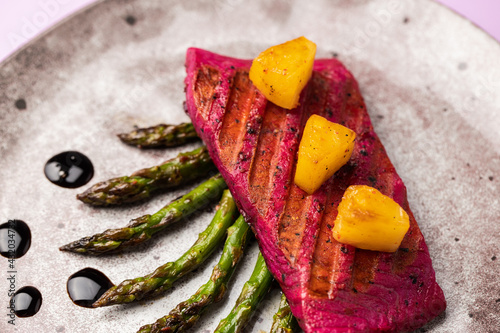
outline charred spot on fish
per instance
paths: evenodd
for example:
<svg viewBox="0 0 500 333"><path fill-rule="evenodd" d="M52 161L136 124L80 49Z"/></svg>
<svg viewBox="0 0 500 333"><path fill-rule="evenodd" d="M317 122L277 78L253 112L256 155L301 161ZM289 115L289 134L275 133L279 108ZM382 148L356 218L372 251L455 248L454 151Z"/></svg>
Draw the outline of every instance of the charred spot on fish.
<svg viewBox="0 0 500 333"><path fill-rule="evenodd" d="M289 130L291 132L297 132L297 129L293 127L290 127Z"/></svg>
<svg viewBox="0 0 500 333"><path fill-rule="evenodd" d="M235 123L238 123L236 124L240 123L240 120L239 119L235 119Z"/></svg>
<svg viewBox="0 0 500 333"><path fill-rule="evenodd" d="M328 117L332 117L333 115L333 113L331 109L330 108L326 108L325 110L328 116Z"/></svg>
<svg viewBox="0 0 500 333"><path fill-rule="evenodd" d="M232 64L230 67L233 71L235 68Z"/></svg>
<svg viewBox="0 0 500 333"><path fill-rule="evenodd" d="M333 227L332 225L328 224L327 223L327 228L331 230Z"/></svg>
<svg viewBox="0 0 500 333"><path fill-rule="evenodd" d="M368 156L368 152L367 154L366 150L362 149L361 151L360 149L360 154L364 156Z"/></svg>
<svg viewBox="0 0 500 333"><path fill-rule="evenodd" d="M409 252L409 248L399 248L400 251L405 252Z"/></svg>
<svg viewBox="0 0 500 333"><path fill-rule="evenodd" d="M409 305L409 301L405 299L404 302L404 303L407 307Z"/></svg>
<svg viewBox="0 0 500 333"><path fill-rule="evenodd" d="M251 135L252 135L256 133L256 129L253 128L250 123L247 123L247 133Z"/></svg>
<svg viewBox="0 0 500 333"><path fill-rule="evenodd" d="M416 284L417 282L417 277L412 275L411 275L408 277L412 280L412 284Z"/></svg>
<svg viewBox="0 0 500 333"><path fill-rule="evenodd" d="M368 179L372 185L376 185L377 180L376 179L375 177L371 176L369 176Z"/></svg>
<svg viewBox="0 0 500 333"><path fill-rule="evenodd" d="M474 314L473 313L469 313L468 316L471 318L473 318Z"/></svg>
<svg viewBox="0 0 500 333"><path fill-rule="evenodd" d="M454 239L456 243L457 242L459 241L459 238L456 238Z"/></svg>
<svg viewBox="0 0 500 333"><path fill-rule="evenodd" d="M242 152L241 151L238 155L238 159L243 162L248 160L249 159L248 155L247 155Z"/></svg>
<svg viewBox="0 0 500 333"><path fill-rule="evenodd" d="M493 261L494 261L498 258L496 256L492 256L491 259Z"/></svg>
<svg viewBox="0 0 500 333"><path fill-rule="evenodd" d="M348 249L343 246L340 248L340 251L345 254L348 254L349 250L348 252Z"/></svg>
<svg viewBox="0 0 500 333"><path fill-rule="evenodd" d="M494 178L493 176L489 176L488 178L491 182L492 180L493 182Z"/></svg>
<svg viewBox="0 0 500 333"><path fill-rule="evenodd" d="M353 292L357 294L358 292L356 288L352 288Z"/></svg>
<svg viewBox="0 0 500 333"><path fill-rule="evenodd" d="M319 204L315 207L317 212L320 213L324 210L324 205L320 204Z"/></svg>

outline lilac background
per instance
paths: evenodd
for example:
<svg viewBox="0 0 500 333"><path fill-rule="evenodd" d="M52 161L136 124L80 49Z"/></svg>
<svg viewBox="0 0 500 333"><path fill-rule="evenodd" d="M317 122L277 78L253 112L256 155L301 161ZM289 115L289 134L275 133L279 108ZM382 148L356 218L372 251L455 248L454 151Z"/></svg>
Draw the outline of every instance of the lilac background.
<svg viewBox="0 0 500 333"><path fill-rule="evenodd" d="M0 62L29 40L76 11L96 1L97 0L35 0L5 1L0 2ZM500 9L500 0L438 0L438 1L453 9L467 18L482 28L495 38L500 41L500 21L499 17Z"/></svg>

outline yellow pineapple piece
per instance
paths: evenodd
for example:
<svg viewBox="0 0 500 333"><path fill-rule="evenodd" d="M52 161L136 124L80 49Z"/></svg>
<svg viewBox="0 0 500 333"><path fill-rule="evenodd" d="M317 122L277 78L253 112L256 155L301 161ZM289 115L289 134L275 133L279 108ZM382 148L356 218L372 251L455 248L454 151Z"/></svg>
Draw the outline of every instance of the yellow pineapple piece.
<svg viewBox="0 0 500 333"><path fill-rule="evenodd" d="M298 105L299 97L301 92L311 77L316 49L316 45L304 37L298 38L272 47L261 53L258 57L254 59L249 74L249 78L253 83L266 97L270 101L277 105L286 109L293 109Z"/></svg>
<svg viewBox="0 0 500 333"><path fill-rule="evenodd" d="M336 123L331 122L321 116L313 115L307 121L299 147L296 171L294 181L300 188L310 194L314 193L321 185L345 164L351 157L355 142L356 133L348 128Z"/></svg>
<svg viewBox="0 0 500 333"><path fill-rule="evenodd" d="M384 195L374 188L364 185L352 185L346 191L338 207L338 213L333 230L333 237L340 243L352 245L358 248L375 251L394 252L398 249L403 239L409 228L409 216L398 203L389 197Z"/></svg>

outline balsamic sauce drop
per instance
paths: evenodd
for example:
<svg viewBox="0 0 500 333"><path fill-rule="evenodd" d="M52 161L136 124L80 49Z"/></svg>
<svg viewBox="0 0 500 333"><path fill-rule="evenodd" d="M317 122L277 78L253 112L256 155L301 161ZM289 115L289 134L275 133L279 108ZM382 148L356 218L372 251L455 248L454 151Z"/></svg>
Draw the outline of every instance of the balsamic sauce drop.
<svg viewBox="0 0 500 333"><path fill-rule="evenodd" d="M109 278L98 270L91 268L85 268L70 276L67 282L67 291L70 298L75 304L83 307L92 308L92 304L96 301L110 288L115 285L109 280Z"/></svg>
<svg viewBox="0 0 500 333"><path fill-rule="evenodd" d="M36 314L39 310L41 306L42 302L42 296L40 292L37 288L31 286L27 286L22 288L15 292L10 301L10 307L14 308L14 312L17 317L30 317Z"/></svg>
<svg viewBox="0 0 500 333"><path fill-rule="evenodd" d="M0 225L0 254L5 257L12 259L19 258L26 254L30 247L31 243L31 233L29 228L27 224L20 220L9 220L8 222Z"/></svg>
<svg viewBox="0 0 500 333"><path fill-rule="evenodd" d="M94 173L94 168L89 158L81 153L74 151L68 151L56 155L47 161L45 165L44 172L47 178L53 183L62 187L69 188L76 188L84 185L90 181Z"/></svg>

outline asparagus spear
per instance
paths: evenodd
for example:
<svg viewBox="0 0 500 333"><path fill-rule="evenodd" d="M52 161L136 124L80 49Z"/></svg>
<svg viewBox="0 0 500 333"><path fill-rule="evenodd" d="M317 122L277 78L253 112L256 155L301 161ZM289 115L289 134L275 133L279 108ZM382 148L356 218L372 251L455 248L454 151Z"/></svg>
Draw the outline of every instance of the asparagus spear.
<svg viewBox="0 0 500 333"><path fill-rule="evenodd" d="M260 302L268 291L273 280L273 278L267 267L263 257L260 252L253 272L250 278L244 285L235 305L229 315L219 323L215 333L234 333L241 332Z"/></svg>
<svg viewBox="0 0 500 333"><path fill-rule="evenodd" d="M221 300L225 295L227 288L226 286L234 271L236 266L243 254L243 249L248 235L249 227L241 215L232 226L228 230L228 234L220 260L213 270L209 281L199 288L197 292L187 300L179 304L167 315L159 319L153 324L143 326L137 333L182 332L193 326L198 320L204 311L212 304Z"/></svg>
<svg viewBox="0 0 500 333"><path fill-rule="evenodd" d="M181 220L219 198L226 185L220 173L204 182L187 194L165 206L156 213L152 215L148 214L132 220L127 227L116 229L109 229L103 232L90 237L85 237L81 239L60 247L60 250L93 255L114 252L142 243L150 239L152 235L158 232L173 223Z"/></svg>
<svg viewBox="0 0 500 333"><path fill-rule="evenodd" d="M273 317L273 323L271 328L270 333L293 333L298 331L298 324L295 318L291 312L290 307L284 294L282 292L280 304L277 312Z"/></svg>
<svg viewBox="0 0 500 333"><path fill-rule="evenodd" d="M190 141L198 139L198 137L193 125L190 123L182 123L178 125L171 125L161 124L147 128L141 128L128 133L118 134L118 136L124 143L142 148L165 147L171 147L178 146Z"/></svg>
<svg viewBox="0 0 500 333"><path fill-rule="evenodd" d="M84 192L77 195L78 199L88 204L99 206L115 205L133 202L148 198L152 192L161 189L178 186L206 175L215 168L206 148L207 147L201 147L193 151L179 154L177 157L167 161L160 165L140 170L135 172L130 176L126 176L114 178L95 184Z"/></svg>
<svg viewBox="0 0 500 333"><path fill-rule="evenodd" d="M227 228L233 223L237 216L238 211L230 193L227 189L223 195L218 210L209 226L200 234L195 244L176 261L167 263L159 267L152 273L142 277L124 281L118 285L112 287L101 296L92 306L99 307L117 304L127 303L149 297L154 297L159 295L169 289L176 280L193 270L206 260L225 236Z"/></svg>

